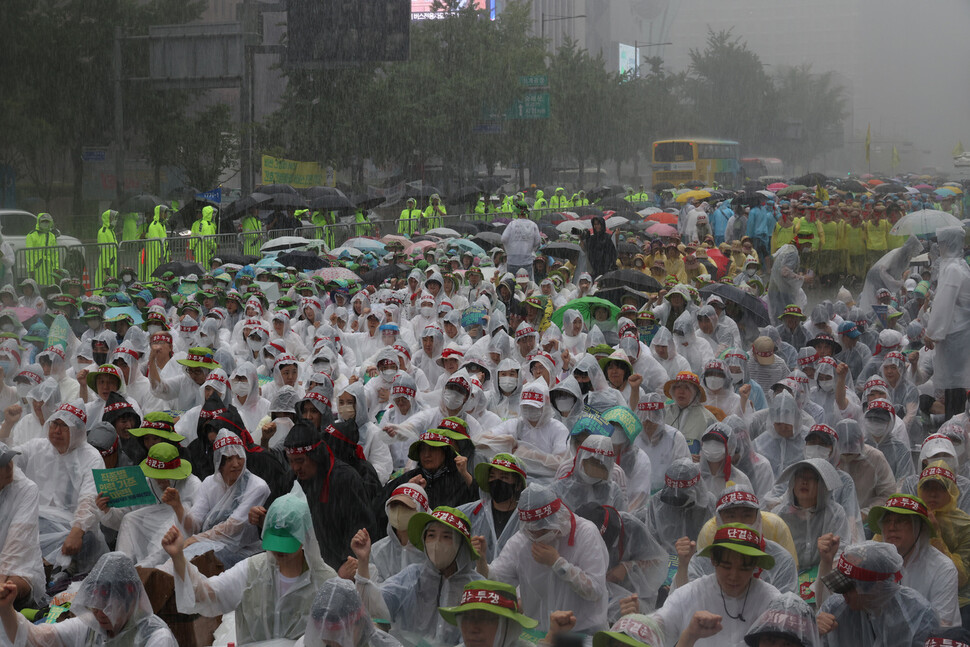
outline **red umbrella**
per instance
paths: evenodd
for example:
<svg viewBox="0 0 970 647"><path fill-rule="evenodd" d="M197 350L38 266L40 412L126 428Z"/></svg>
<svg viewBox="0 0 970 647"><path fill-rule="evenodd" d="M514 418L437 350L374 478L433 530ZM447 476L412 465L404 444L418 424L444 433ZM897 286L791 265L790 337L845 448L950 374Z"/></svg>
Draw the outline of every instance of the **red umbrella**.
<svg viewBox="0 0 970 647"><path fill-rule="evenodd" d="M788 186L785 182L777 182L772 184L771 184L766 187L768 191L775 192Z"/></svg>
<svg viewBox="0 0 970 647"><path fill-rule="evenodd" d="M648 215L646 218L647 221L655 222L672 225L678 223L679 217L675 214L664 212L658 212Z"/></svg>
<svg viewBox="0 0 970 647"><path fill-rule="evenodd" d="M718 266L719 279L727 270L730 260L726 257L716 248L711 248L707 250L708 258Z"/></svg>

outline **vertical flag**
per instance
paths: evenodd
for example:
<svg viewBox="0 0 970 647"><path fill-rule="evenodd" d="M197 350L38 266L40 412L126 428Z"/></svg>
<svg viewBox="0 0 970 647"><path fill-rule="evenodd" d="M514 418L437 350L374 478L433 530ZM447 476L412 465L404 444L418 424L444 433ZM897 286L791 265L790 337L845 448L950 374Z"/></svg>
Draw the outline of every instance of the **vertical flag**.
<svg viewBox="0 0 970 647"><path fill-rule="evenodd" d="M871 133L871 123L867 127L867 133L865 141L865 153L867 164L870 162Z"/></svg>
<svg viewBox="0 0 970 647"><path fill-rule="evenodd" d="M953 150L952 155L954 158L959 157L964 154L964 148L962 142L960 140Z"/></svg>
<svg viewBox="0 0 970 647"><path fill-rule="evenodd" d="M896 145L893 145L892 150L892 166L893 170L900 165L900 161L898 151Z"/></svg>

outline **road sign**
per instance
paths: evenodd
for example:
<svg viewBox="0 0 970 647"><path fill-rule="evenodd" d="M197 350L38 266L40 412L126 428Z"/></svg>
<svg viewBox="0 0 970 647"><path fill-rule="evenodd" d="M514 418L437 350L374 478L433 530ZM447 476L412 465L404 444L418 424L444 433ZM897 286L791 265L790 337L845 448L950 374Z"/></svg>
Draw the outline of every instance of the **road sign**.
<svg viewBox="0 0 970 647"><path fill-rule="evenodd" d="M514 103L506 114L506 119L527 120L548 119L550 116L550 96L548 92L530 92Z"/></svg>
<svg viewBox="0 0 970 647"><path fill-rule="evenodd" d="M502 134L502 124L500 123L483 123L475 124L472 128L472 132L476 134Z"/></svg>
<svg viewBox="0 0 970 647"><path fill-rule="evenodd" d="M89 162L104 162L106 159L106 149L100 148L92 148L84 147L81 154L82 161Z"/></svg>
<svg viewBox="0 0 970 647"><path fill-rule="evenodd" d="M541 74L539 75L534 75L520 76L519 81L521 86L532 89L544 89L548 88L548 75Z"/></svg>

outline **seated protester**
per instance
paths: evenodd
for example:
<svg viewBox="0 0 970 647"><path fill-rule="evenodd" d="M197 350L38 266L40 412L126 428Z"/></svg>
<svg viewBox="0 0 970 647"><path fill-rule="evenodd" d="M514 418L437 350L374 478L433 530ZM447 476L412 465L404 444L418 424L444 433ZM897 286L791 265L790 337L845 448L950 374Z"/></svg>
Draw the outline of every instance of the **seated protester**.
<svg viewBox="0 0 970 647"><path fill-rule="evenodd" d="M764 541L756 531L742 524L729 524L718 528L712 543L699 553L698 558L709 558L714 568L714 573L688 583L672 592L662 607L652 614L658 622L666 644L684 646L710 647L741 644L744 635L770 603L781 595L774 586L754 576L756 569L770 570L774 565L774 559L764 551Z"/></svg>
<svg viewBox="0 0 970 647"><path fill-rule="evenodd" d="M211 371L199 389L202 395L201 402L181 415L175 425L175 431L186 438L190 447L197 437L200 424L200 414L210 397L216 394L223 403L229 401L232 395L229 391L229 379L227 375L222 369L218 368Z"/></svg>
<svg viewBox="0 0 970 647"><path fill-rule="evenodd" d="M943 461L934 461L921 472L917 495L925 503L931 514L930 519L937 536L931 540L932 545L952 561L958 572L959 596L961 615L970 613L970 516L957 507L960 494L954 474Z"/></svg>
<svg viewBox="0 0 970 647"><path fill-rule="evenodd" d="M907 445L895 437L893 432L896 422L896 417L892 403L883 399L877 399L870 402L861 423L866 434L866 443L880 450L885 457L891 468L897 482L915 474L911 451Z"/></svg>
<svg viewBox="0 0 970 647"><path fill-rule="evenodd" d="M599 364L606 378L610 388L619 391L623 405L632 408L636 406L639 398L639 388L643 381L643 377L638 374L634 374L632 364L624 350L616 350L608 356L599 360Z"/></svg>
<svg viewBox="0 0 970 647"><path fill-rule="evenodd" d="M706 395L696 374L688 371L682 371L664 385L664 394L675 402L665 408L665 423L681 431L685 438L692 454L697 455L700 450L700 439L704 432L716 419L713 414L702 405L706 400Z"/></svg>
<svg viewBox="0 0 970 647"><path fill-rule="evenodd" d="M185 540L180 529L174 525L162 539L162 546L171 557L174 574L176 604L179 612L214 617L235 611L235 640L242 645L277 639L296 640L303 634L314 594L328 580L335 577L334 571L323 562L316 540L307 500L297 494L287 494L274 501L265 515L262 537L262 548L266 551L247 558L219 575L206 578L186 557L183 551Z"/></svg>
<svg viewBox="0 0 970 647"><path fill-rule="evenodd" d="M19 408L22 413L18 418L11 417L9 421L5 418L0 430L0 439L4 439L12 446L24 443L35 438L43 438L44 421L61 405L57 383L51 378L47 378L36 384L22 376L30 371L24 370L16 377L21 378L16 384L18 391L24 391L25 395L18 399L19 404L11 405Z"/></svg>
<svg viewBox="0 0 970 647"><path fill-rule="evenodd" d="M797 560L800 573L807 573L810 580L815 580L820 558L817 540L823 534L832 533L841 537L849 537L852 520L848 519L844 509L832 497L831 492L842 485L834 467L823 459L814 458L800 461L791 466L778 479L789 484L785 497L773 510L789 527L797 553Z"/></svg>
<svg viewBox="0 0 970 647"><path fill-rule="evenodd" d="M400 425L413 415L421 411L424 407L417 398L418 387L413 377L405 373L401 373L395 381L391 388L390 403L381 420L381 425L391 428ZM394 436L382 429L377 435L383 442L388 444L392 460L394 470L401 470L406 466L408 444L401 442L407 438L394 432Z"/></svg>
<svg viewBox="0 0 970 647"><path fill-rule="evenodd" d="M353 468L360 476L363 482L363 498L368 501L383 500L381 496L382 484L372 464L365 459L363 448L358 444L359 438L356 424L352 421L336 422L327 426L321 433L322 440L330 449L336 458Z"/></svg>
<svg viewBox="0 0 970 647"><path fill-rule="evenodd" d="M857 395L847 385L848 365L837 363L832 357L823 357L818 360L811 396L812 401L823 409L823 421L831 427L844 418L860 419L862 414L862 407Z"/></svg>
<svg viewBox="0 0 970 647"><path fill-rule="evenodd" d="M635 413L642 424L643 431L636 439L635 445L644 451L650 460L651 468L651 481L649 493L653 494L664 486L664 473L673 460L691 457L683 435L680 431L664 422L665 398L657 393L648 393L641 396Z"/></svg>
<svg viewBox="0 0 970 647"><path fill-rule="evenodd" d="M371 564L371 578L374 582L379 583L400 572L409 565L423 562L425 558L424 553L416 548L410 543L407 532L407 527L411 518L418 512L429 512L427 495L421 486L413 483L405 483L394 490L385 504L385 513L388 519L387 536L373 544L370 556Z"/></svg>
<svg viewBox="0 0 970 647"><path fill-rule="evenodd" d="M919 404L919 393L909 374L910 364L903 353L896 351L890 351L886 356L881 369L881 374L890 390L887 399L894 404L897 417L902 419L904 425L909 431L916 422Z"/></svg>
<svg viewBox="0 0 970 647"><path fill-rule="evenodd" d="M630 409L624 406L614 406L603 411L603 417L611 424L613 431L611 438L617 465L622 469L626 477L624 493L628 500L627 511L640 516L649 499L652 479L652 467L648 455L634 443L642 430L641 422Z"/></svg>
<svg viewBox="0 0 970 647"><path fill-rule="evenodd" d="M109 498L102 495L97 497L97 504L101 513L101 523L105 526L118 531L116 546L140 566L150 568L157 567L168 559L160 548L160 541L172 524L182 524L199 493L201 482L191 473L192 467L190 463L180 458L177 448L164 441L153 446L140 466L157 503L128 507L111 507Z"/></svg>
<svg viewBox="0 0 970 647"><path fill-rule="evenodd" d="M597 357L589 352L595 349L591 346L587 349L587 353L577 357L573 371L573 376L577 381L583 394L584 401L588 401L592 394L603 394L611 400L610 406L615 405L629 406L629 398L624 398L624 394L610 385ZM608 357L611 352L611 347L604 345L602 347ZM595 333L601 335L598 328L594 327ZM622 374L626 369L620 369Z"/></svg>
<svg viewBox="0 0 970 647"><path fill-rule="evenodd" d="M11 602L17 610L26 607L40 608L46 604L47 598L45 589L46 583L38 533L39 497L38 486L26 477L12 460L19 454L0 441L0 518L3 522L0 526L0 581L14 585Z"/></svg>
<svg viewBox="0 0 970 647"><path fill-rule="evenodd" d="M524 630L533 629L538 625L537 621L524 615L521 610L515 587L501 582L486 580L480 580L467 583L457 606L439 608L439 612L446 622L457 626L461 630L462 645L488 645L494 647L524 647L528 643L520 637Z"/></svg>
<svg viewBox="0 0 970 647"><path fill-rule="evenodd" d="M101 415L101 422L95 422L88 431L90 441L90 434L93 429L100 424L109 424L118 439L124 458L122 465L132 465L140 463L147 455L147 442L133 435L130 430L141 428L142 419L129 401L118 393L113 391L109 396ZM173 444L179 444L184 438L180 437Z"/></svg>
<svg viewBox="0 0 970 647"><path fill-rule="evenodd" d="M153 343L152 351L149 360L149 378L154 396L169 403L175 410L186 411L204 402L198 387L202 386L211 371L222 367L215 359L212 349L203 347L189 348L185 359L181 359L165 364L165 370L159 371L156 362L152 359L167 351L160 347L164 344Z"/></svg>
<svg viewBox="0 0 970 647"><path fill-rule="evenodd" d="M299 374L299 361L291 355L284 353L279 353L273 362L273 366L272 371L273 381L262 387L262 392L264 396L271 401L278 391L287 386L293 388L302 397L304 393L303 388L298 382Z"/></svg>
<svg viewBox="0 0 970 647"><path fill-rule="evenodd" d="M937 433L946 436L952 443L958 459L959 463L957 470L959 474L970 478L970 457L967 453L967 432L963 425L956 421L957 415L939 427ZM963 417L967 414L961 414Z"/></svg>
<svg viewBox="0 0 970 647"><path fill-rule="evenodd" d="M261 395L257 373L255 365L249 361L244 361L237 366L230 376L230 389L233 395L229 402L235 406L247 429L255 435L261 420L269 413L270 401Z"/></svg>
<svg viewBox="0 0 970 647"><path fill-rule="evenodd" d="M859 423L854 420L843 420L836 425L835 429L839 439L839 457L835 467L851 477L856 491L856 496L859 503L862 520L866 519L870 508L874 505L880 505L892 494L895 487L895 480L888 462L879 450L865 442L865 435Z"/></svg>
<svg viewBox="0 0 970 647"><path fill-rule="evenodd" d="M809 427L801 427L802 419L794 397L785 390L772 398L769 408L770 429L754 440L754 449L767 459L772 466L777 477L789 466L802 459L804 453L805 435Z"/></svg>
<svg viewBox="0 0 970 647"><path fill-rule="evenodd" d="M372 421L369 411L364 385L360 382L355 382L350 384L337 395L337 412L339 421L351 421L356 424L358 436L358 443L362 448L367 461L373 465L380 483L385 483L393 470L393 462L389 447L379 438L379 429Z"/></svg>
<svg viewBox="0 0 970 647"><path fill-rule="evenodd" d="M789 528L779 516L763 509L761 500L746 486L733 485L726 488L717 502L715 516L707 521L697 536L696 543L691 549L702 550L711 543L717 528L728 523L742 523L756 530L766 542L766 550L776 561L775 568L766 575L767 581L775 585L780 591L797 591L798 570L797 553ZM692 580L699 575L711 572L708 561L703 560L692 560L686 574ZM683 579L678 568L678 578Z"/></svg>
<svg viewBox="0 0 970 647"><path fill-rule="evenodd" d="M515 455L522 463L529 476L542 482L550 482L563 462L568 459L568 429L555 417L550 401L548 385L541 379L535 379L525 385L520 393L519 416L506 421L490 434L489 443L494 450L500 448Z"/></svg>
<svg viewBox="0 0 970 647"><path fill-rule="evenodd" d="M905 494L895 494L882 506L875 506L870 512L869 522L875 533L874 540L893 544L903 560L901 584L914 589L925 597L936 612L942 626L960 626L961 619L958 595L958 573L953 563L930 543L937 534L928 516L929 510L920 498Z"/></svg>
<svg viewBox="0 0 970 647"><path fill-rule="evenodd" d="M133 457L140 455L147 458L150 448L159 443L166 442L178 448L181 455L188 455L188 451L181 446L186 438L174 431L174 418L166 412L151 412L146 415L144 421L140 426L129 429L130 440L121 439L121 446L129 460L138 465L144 458L135 463Z"/></svg>
<svg viewBox="0 0 970 647"><path fill-rule="evenodd" d="M970 480L958 472L959 461L956 456L956 450L950 439L940 434L934 434L926 438L921 445L919 460L919 468L921 472L931 463L937 461L944 461L947 465L949 470L955 474L957 485L960 491L958 506L962 511L970 513ZM901 480L898 488L900 492L915 495L920 477L916 474Z"/></svg>
<svg viewBox="0 0 970 647"><path fill-rule="evenodd" d="M247 455L242 441L236 434L224 429L219 432L213 445L213 461L215 472L202 482L191 508L180 521L183 527L190 536L186 543L188 559L212 550L227 570L243 559L260 551L259 530L255 525L249 523L248 516L251 507L264 505L270 494L269 487L264 480L247 470Z"/></svg>
<svg viewBox="0 0 970 647"><path fill-rule="evenodd" d="M936 614L925 598L914 590L899 584L903 560L893 545L872 541L866 541L847 547L839 557L835 570L825 576L824 585L835 594L828 598L820 607L816 620L826 645L833 647L874 647L878 645L922 646L924 641L938 626Z"/></svg>
<svg viewBox="0 0 970 647"><path fill-rule="evenodd" d="M273 455L278 455L283 449L284 444L289 432L298 421L297 406L302 398L296 390L290 387L284 387L277 392L270 404L267 418L263 418L253 439L257 438L261 448L272 450ZM285 463L285 453L281 459Z"/></svg>
<svg viewBox="0 0 970 647"><path fill-rule="evenodd" d="M745 420L738 416L728 416L723 422L723 426L728 438L728 452L731 457L732 467L736 466L743 471L750 481L754 492L760 496L764 496L768 494L774 484L775 477L770 464L767 459L754 450Z"/></svg>
<svg viewBox="0 0 970 647"><path fill-rule="evenodd" d="M110 469L115 467L132 465L120 448L120 440L112 425L106 422L101 422L96 424L87 433L87 442L100 452L106 468Z"/></svg>
<svg viewBox="0 0 970 647"><path fill-rule="evenodd" d="M384 487L384 500L400 485L407 483L415 483L422 486L427 492L430 508L446 505L453 508L477 499L477 491L472 474L468 470L468 458L459 454L458 442L439 428L432 428L425 432L411 444L408 457L418 465L390 482Z"/></svg>
<svg viewBox="0 0 970 647"><path fill-rule="evenodd" d="M511 358L504 358L498 364L496 370L495 390L493 394L492 411L501 418L506 420L517 416L519 409L519 398L523 383L520 377L520 365Z"/></svg>
<svg viewBox="0 0 970 647"><path fill-rule="evenodd" d="M8 405L5 409L4 421L0 427L0 438L12 445L21 444L29 440L43 436L43 425L36 416L22 415L24 411L33 409L33 400L29 394L45 381L40 365L32 364L17 372L18 368L11 368L15 372L12 388L3 383L0 388L9 393L13 400L3 399ZM52 379L48 386L49 396L54 397L58 391ZM19 410L21 415L11 419L6 410L14 411ZM7 356L13 352L8 349L0 349L0 352L7 352ZM4 364L9 363L13 367L14 361L5 359Z"/></svg>
<svg viewBox="0 0 970 647"><path fill-rule="evenodd" d="M308 389L303 399L298 402L295 409L299 417L308 422L321 431L327 426L335 422L332 407L332 388L317 385ZM327 385L332 387L332 381Z"/></svg>
<svg viewBox="0 0 970 647"><path fill-rule="evenodd" d="M611 474L616 467L616 460L611 438L607 436L591 435L580 444L574 457L571 468L566 474L555 481L552 487L557 496L573 511L586 502L595 501L626 512L627 498L620 486L611 479Z"/></svg>
<svg viewBox="0 0 970 647"><path fill-rule="evenodd" d="M85 428L87 421L82 402L78 399L71 403L64 403L47 420L44 427L46 437L34 439L14 448L19 454L14 456L14 464L39 487L39 527L42 554L45 560L68 574L86 573L98 558L108 550L99 528L96 500L97 494L91 469L103 469L104 465L99 452L86 442Z"/></svg>
<svg viewBox="0 0 970 647"><path fill-rule="evenodd" d="M650 350L654 357L665 371L669 380L673 379L679 373L691 370L690 363L685 357L678 353L677 345L670 330L663 326L657 330L650 344Z"/></svg>
<svg viewBox="0 0 970 647"><path fill-rule="evenodd" d="M34 625L11 607L17 592L17 586L10 581L0 585L0 618L5 636L11 645L57 645L67 647L80 647L88 645L100 645L107 647L130 645L149 645L161 647L177 647L178 642L164 621L152 613L152 608L138 574L130 558L119 552L112 552L102 556L82 583L71 604L73 617L55 624L46 623Z"/></svg>
<svg viewBox="0 0 970 647"><path fill-rule="evenodd" d="M327 445L320 438L320 434L310 424L301 421L294 426L287 436L284 446L289 466L305 496L310 509L310 521L321 556L327 564L341 568L351 554L350 542L359 528L372 528L375 524L369 501L365 499L363 480L353 468L337 458ZM268 512L263 508L258 506L250 511L250 522L259 521Z"/></svg>
<svg viewBox="0 0 970 647"><path fill-rule="evenodd" d="M814 418L799 407L799 390L797 381L792 377L787 377L772 385L768 395L772 401L782 392L790 394L794 399L797 412L795 416L796 428L807 430L816 422ZM769 407L754 413L749 420L749 430L753 441L773 429L772 412L769 402Z"/></svg>
<svg viewBox="0 0 970 647"><path fill-rule="evenodd" d="M767 402L764 391L760 385L749 378L747 369L749 360L748 353L738 348L730 348L725 351L722 361L726 368L733 390L740 396L745 392L748 403L743 412L746 415L767 408ZM751 388L744 389L745 385Z"/></svg>
<svg viewBox="0 0 970 647"><path fill-rule="evenodd" d="M733 432L724 424L716 422L707 428L702 437L699 463L702 483L708 490L713 498L717 498L729 482L752 487L750 480L745 473L733 464L733 453L730 441Z"/></svg>
<svg viewBox="0 0 970 647"><path fill-rule="evenodd" d="M522 494L518 506L520 529L508 542L496 559L488 565L486 576L518 587L524 610L531 617L538 618L540 630L549 630L549 615L553 610L572 609L576 617L576 631L585 632L606 625L609 598L606 586L606 572L609 560L607 549L595 525L571 512L549 487L530 485Z"/></svg>
<svg viewBox="0 0 970 647"><path fill-rule="evenodd" d="M686 458L673 461L668 467L665 473L665 487L651 497L645 515L647 527L669 555L675 554L675 543L682 537L697 537L704 524L714 513L714 498L701 482L699 465Z"/></svg>
<svg viewBox="0 0 970 647"><path fill-rule="evenodd" d="M555 416L569 430L583 413L584 405L584 400L582 391L577 380L570 374L552 387L550 391L550 398Z"/></svg>
<svg viewBox="0 0 970 647"><path fill-rule="evenodd" d="M465 420L470 430L470 437L475 443L484 432L478 420L468 413L467 407L471 405L471 383L469 374L463 370L458 370L446 380L444 388L430 394L438 399L438 406L429 406L417 413L408 417L404 423L397 425L382 424L383 431L388 435L392 432L403 435L401 442L413 443L423 432L435 427L443 417L458 416Z"/></svg>
<svg viewBox="0 0 970 647"><path fill-rule="evenodd" d="M43 371L44 377L51 377L56 381L60 395L60 401L66 401L79 397L79 385L75 377L74 371L68 363L66 351L59 345L52 345L37 355L37 361Z"/></svg>
<svg viewBox="0 0 970 647"><path fill-rule="evenodd" d="M816 623L813 609L794 592L783 592L780 596L773 600L744 636L745 644L752 647L822 647L822 641Z"/></svg>
<svg viewBox="0 0 970 647"><path fill-rule="evenodd" d="M668 378L666 371L653 356L648 345L643 343L638 336L636 328L631 327L621 334L617 347L626 353L631 364L632 372L643 376L641 387L648 391L660 390Z"/></svg>
<svg viewBox="0 0 970 647"><path fill-rule="evenodd" d="M88 403L85 405L89 426L102 419L103 412L111 393L116 392L124 397L126 391L124 379L120 369L112 364L103 364L93 371L81 371L78 375L79 381L84 381L80 390L80 397ZM137 403L130 402L137 415L141 416L141 410ZM89 397L88 389L93 390L94 395Z"/></svg>
<svg viewBox="0 0 970 647"><path fill-rule="evenodd" d="M732 415L742 415L742 404L744 404L744 410L750 412L750 407L747 406L747 398L736 393L727 379L727 369L722 361L715 359L705 364L701 380L705 392L707 405L719 409L725 416Z"/></svg>
<svg viewBox="0 0 970 647"><path fill-rule="evenodd" d="M466 584L483 578L475 570L475 562L479 557L472 543L468 518L456 508L441 506L428 513L416 513L408 523L408 535L410 543L427 556L426 560L408 566L379 584L370 579L369 558L372 547L367 529L362 529L354 536L353 547L358 560L357 584L368 610L372 616L389 619L391 624L390 634L408 644L412 644L420 637L432 644L451 645L458 641L458 630L444 621L437 612L438 605L451 606L458 604Z"/></svg>
<svg viewBox="0 0 970 647"><path fill-rule="evenodd" d="M483 462L475 466L475 481L481 493L480 500L464 504L459 509L470 519L473 542L478 552L488 561L493 560L502 550L507 542L519 529L517 510L518 501L526 485L526 472L521 461L513 455L500 453L487 463ZM484 538L484 546L475 540L480 538Z"/></svg>
<svg viewBox="0 0 970 647"><path fill-rule="evenodd" d="M667 553L650 534L642 521L633 515L596 502L583 503L577 510L575 514L592 522L599 530L608 550L609 560L606 575L609 600L608 618L611 623L630 613L650 612L655 610L657 594L667 575L668 567Z"/></svg>
<svg viewBox="0 0 970 647"><path fill-rule="evenodd" d="M378 414L390 405L391 387L400 373L398 369L398 352L391 346L385 346L372 358L373 364L377 369L378 375L370 379L364 387L366 398L369 404L368 417L372 420L378 418ZM393 325L396 329L396 324L385 324L381 327Z"/></svg>
<svg viewBox="0 0 970 647"><path fill-rule="evenodd" d="M769 391L771 386L787 376L790 372L788 364L776 351L776 345L770 336L763 335L755 339L752 345L751 356L747 365L747 373L752 381L758 383L765 393Z"/></svg>
<svg viewBox="0 0 970 647"><path fill-rule="evenodd" d="M295 647L353 647L365 645L375 647L401 647L399 643L385 632L379 630L364 607L353 583L339 578L331 578L325 582L315 594L306 622L306 628L304 636L296 642Z"/></svg>
<svg viewBox="0 0 970 647"><path fill-rule="evenodd" d="M883 378L879 377L872 377L866 383L863 390L862 400L863 414L868 409L868 405L877 400L882 399L888 401L890 390L889 386ZM908 447L911 443L908 432L903 424L902 419L896 416L894 425L891 428L891 436L904 445ZM864 421L860 417L860 424Z"/></svg>

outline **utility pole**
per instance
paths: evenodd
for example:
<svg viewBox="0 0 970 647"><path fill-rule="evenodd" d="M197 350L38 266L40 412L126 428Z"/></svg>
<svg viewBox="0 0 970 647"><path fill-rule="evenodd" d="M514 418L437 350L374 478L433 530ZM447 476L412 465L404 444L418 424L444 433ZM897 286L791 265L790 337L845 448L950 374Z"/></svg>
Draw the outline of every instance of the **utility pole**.
<svg viewBox="0 0 970 647"><path fill-rule="evenodd" d="M120 27L115 27L113 49L114 87L114 152L116 195L117 204L120 205L124 192L124 156L125 158L123 103L121 43L122 37L122 31Z"/></svg>

